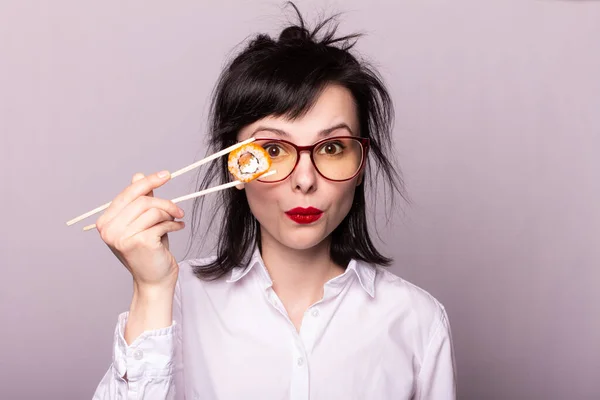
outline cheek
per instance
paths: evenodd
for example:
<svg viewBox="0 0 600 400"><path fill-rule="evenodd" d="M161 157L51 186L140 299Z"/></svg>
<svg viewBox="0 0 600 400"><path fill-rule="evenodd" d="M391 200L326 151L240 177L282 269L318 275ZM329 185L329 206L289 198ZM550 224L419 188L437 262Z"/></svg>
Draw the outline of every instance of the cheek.
<svg viewBox="0 0 600 400"><path fill-rule="evenodd" d="M356 186L356 182L354 181L343 183L337 183L336 186L333 186L329 198L333 200L331 206L335 208L336 219L339 219L338 223L347 215L353 203Z"/></svg>
<svg viewBox="0 0 600 400"><path fill-rule="evenodd" d="M259 221L268 218L269 214L275 214L271 212L277 204L277 187L266 187L259 183L249 183L245 185L246 195L250 209L255 216Z"/></svg>
<svg viewBox="0 0 600 400"><path fill-rule="evenodd" d="M353 203L355 191L355 186L352 186L346 190L341 201L341 208L343 209L344 217L349 211Z"/></svg>

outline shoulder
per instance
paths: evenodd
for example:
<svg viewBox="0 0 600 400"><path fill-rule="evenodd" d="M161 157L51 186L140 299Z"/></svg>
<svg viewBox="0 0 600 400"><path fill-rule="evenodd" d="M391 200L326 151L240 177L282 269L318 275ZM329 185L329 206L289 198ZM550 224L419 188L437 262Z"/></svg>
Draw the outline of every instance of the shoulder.
<svg viewBox="0 0 600 400"><path fill-rule="evenodd" d="M387 267L375 266L376 274L375 283L378 294L385 296L394 296L403 299L408 299L421 309L434 311L444 307L430 292L402 278L391 271Z"/></svg>
<svg viewBox="0 0 600 400"><path fill-rule="evenodd" d="M444 305L430 293L426 290L406 280L395 274L386 267L377 266L373 266L376 272L375 279L375 297L379 306L386 308L394 315L401 316L404 321L409 321L427 336L432 335L442 325L447 324L447 315Z"/></svg>

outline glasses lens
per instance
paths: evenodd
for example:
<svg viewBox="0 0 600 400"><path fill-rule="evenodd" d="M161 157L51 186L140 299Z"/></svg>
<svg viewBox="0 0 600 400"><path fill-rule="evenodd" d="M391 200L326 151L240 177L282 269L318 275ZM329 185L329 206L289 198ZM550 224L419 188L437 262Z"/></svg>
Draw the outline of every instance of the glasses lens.
<svg viewBox="0 0 600 400"><path fill-rule="evenodd" d="M263 139L259 139L254 142L263 147L267 152L271 160L271 170L275 170L278 171L274 174L263 178L259 178L260 181L267 182L278 181L283 179L293 170L297 157L297 153L294 147L286 143L275 140Z"/></svg>
<svg viewBox="0 0 600 400"><path fill-rule="evenodd" d="M361 141L350 138L332 138L323 142L313 150L313 156L315 164L320 173L325 177L332 180L342 180L349 179L357 173L362 164L363 152Z"/></svg>

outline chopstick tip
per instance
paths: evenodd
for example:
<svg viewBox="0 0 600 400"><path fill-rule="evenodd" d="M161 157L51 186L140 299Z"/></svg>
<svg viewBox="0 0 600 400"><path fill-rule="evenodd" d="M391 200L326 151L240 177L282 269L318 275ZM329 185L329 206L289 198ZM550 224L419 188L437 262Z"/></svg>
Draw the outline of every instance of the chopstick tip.
<svg viewBox="0 0 600 400"><path fill-rule="evenodd" d="M83 229L83 231L88 231L96 228L96 224L90 224L92 225L85 226Z"/></svg>

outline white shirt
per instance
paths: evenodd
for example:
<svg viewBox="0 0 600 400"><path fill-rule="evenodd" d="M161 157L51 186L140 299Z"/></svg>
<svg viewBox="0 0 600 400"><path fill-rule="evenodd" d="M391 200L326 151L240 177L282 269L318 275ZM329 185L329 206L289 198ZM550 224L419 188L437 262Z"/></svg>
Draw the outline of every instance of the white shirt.
<svg viewBox="0 0 600 400"><path fill-rule="evenodd" d="M128 347L123 335L128 313L119 316L114 338L113 363L97 388L94 400L120 399L235 400L246 399L269 400L431 399L438 400L455 399L455 377L453 348L447 315L443 306L427 292L380 267L352 259L344 273L325 283L323 298L307 309L298 334L276 293L259 252L255 250L248 268L235 268L227 277L214 281L202 281L193 274L191 266L208 262L200 259L181 261L173 308L173 323L170 327L144 332ZM122 379L127 372L128 382Z"/></svg>

